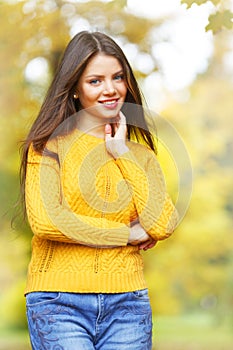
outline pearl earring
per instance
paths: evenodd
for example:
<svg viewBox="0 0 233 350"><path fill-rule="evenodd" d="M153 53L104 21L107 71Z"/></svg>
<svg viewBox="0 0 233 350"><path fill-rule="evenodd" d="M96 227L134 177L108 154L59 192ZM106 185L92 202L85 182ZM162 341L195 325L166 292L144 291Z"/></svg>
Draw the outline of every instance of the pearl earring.
<svg viewBox="0 0 233 350"><path fill-rule="evenodd" d="M73 95L74 99L78 99L78 95L76 94Z"/></svg>

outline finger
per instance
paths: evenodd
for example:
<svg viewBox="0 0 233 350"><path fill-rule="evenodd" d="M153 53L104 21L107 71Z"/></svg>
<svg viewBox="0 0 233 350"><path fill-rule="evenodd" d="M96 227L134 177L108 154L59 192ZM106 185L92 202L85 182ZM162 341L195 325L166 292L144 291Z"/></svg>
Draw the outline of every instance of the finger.
<svg viewBox="0 0 233 350"><path fill-rule="evenodd" d="M106 124L105 127L105 135L110 135L111 137L112 128L111 130L111 125L110 124Z"/></svg>
<svg viewBox="0 0 233 350"><path fill-rule="evenodd" d="M151 242L151 241L149 238L148 240L144 241L146 242L140 243L139 248L141 249L145 249Z"/></svg>
<svg viewBox="0 0 233 350"><path fill-rule="evenodd" d="M122 111L120 111L119 114L120 123L125 124L126 124L126 118Z"/></svg>
<svg viewBox="0 0 233 350"><path fill-rule="evenodd" d="M157 241L153 241L153 242L149 244L149 245L144 248L144 252L145 251L149 249L151 249L156 245Z"/></svg>
<svg viewBox="0 0 233 350"><path fill-rule="evenodd" d="M111 140L112 138L112 129L110 124L106 124L105 127L105 141L107 142Z"/></svg>
<svg viewBox="0 0 233 350"><path fill-rule="evenodd" d="M145 242L139 245L141 246L138 248L145 250L151 249L152 248L156 245L157 241L155 240L150 240L152 239L148 240Z"/></svg>
<svg viewBox="0 0 233 350"><path fill-rule="evenodd" d="M149 246L152 248L153 247L157 244L158 241L157 240L153 240L150 244Z"/></svg>

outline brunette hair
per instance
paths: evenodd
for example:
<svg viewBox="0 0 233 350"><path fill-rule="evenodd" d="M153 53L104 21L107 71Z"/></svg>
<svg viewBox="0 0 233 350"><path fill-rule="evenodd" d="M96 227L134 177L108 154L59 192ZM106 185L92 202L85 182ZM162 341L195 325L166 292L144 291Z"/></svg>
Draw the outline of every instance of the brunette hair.
<svg viewBox="0 0 233 350"><path fill-rule="evenodd" d="M106 34L99 32L94 32L82 31L74 36L67 46L45 98L38 115L31 128L26 139L23 143L21 148L22 154L21 160L20 175L21 192L23 203L25 200L25 184L27 160L28 150L31 143L37 153L42 153L46 148L46 143L50 137L53 137L55 131L61 123L81 109L78 100L75 100L73 96L79 80L90 59L100 52L117 58L122 66L125 82L127 87L126 104L123 104L122 110L126 117L127 127L127 134L129 139L135 139L139 142L147 145L156 152L156 148L154 140L154 136L150 131L144 115L143 108L138 108L142 103L142 95L129 63L122 50L116 42Z"/></svg>

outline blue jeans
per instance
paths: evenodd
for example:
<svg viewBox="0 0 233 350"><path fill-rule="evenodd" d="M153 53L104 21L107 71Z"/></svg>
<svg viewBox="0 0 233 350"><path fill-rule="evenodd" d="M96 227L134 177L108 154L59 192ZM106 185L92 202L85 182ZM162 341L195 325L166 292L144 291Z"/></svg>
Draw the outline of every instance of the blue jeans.
<svg viewBox="0 0 233 350"><path fill-rule="evenodd" d="M27 314L29 330L32 347L35 350L151 350L152 346L152 326L151 309L147 289L139 291L115 294L89 294L46 292L36 292L30 293L26 296Z"/></svg>

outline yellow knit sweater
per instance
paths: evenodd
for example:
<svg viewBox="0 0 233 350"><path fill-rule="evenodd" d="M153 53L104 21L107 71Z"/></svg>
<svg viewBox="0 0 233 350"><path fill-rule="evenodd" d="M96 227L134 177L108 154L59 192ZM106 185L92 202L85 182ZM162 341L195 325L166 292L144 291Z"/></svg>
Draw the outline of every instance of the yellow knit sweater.
<svg viewBox="0 0 233 350"><path fill-rule="evenodd" d="M32 241L32 254L25 293L33 291L55 291L89 293L114 293L125 292L145 288L146 284L143 275L143 263L139 248L135 246L128 245L129 229L131 221L138 220L149 235L158 240L164 239L170 236L177 224L178 216L175 208L170 198L166 192L165 183L161 169L153 152L146 147L133 142L128 142L129 151L115 160L106 150L104 140L75 129L69 135L57 137L49 141L46 148L58 155L58 160L46 154L42 155L35 152L32 145L29 150L26 180L26 202L28 219L34 235Z"/></svg>

